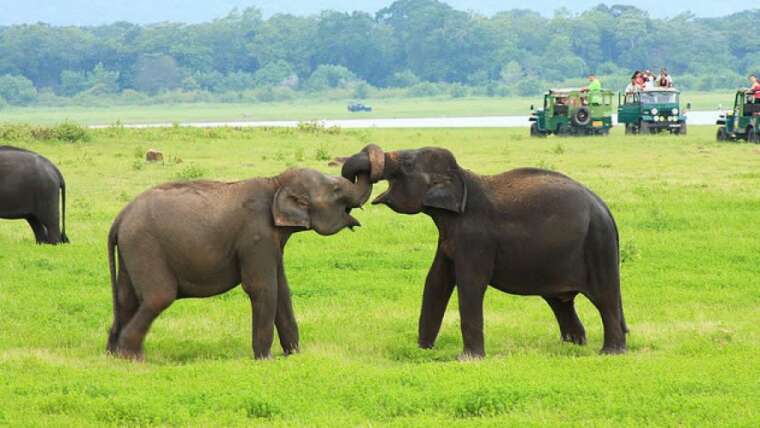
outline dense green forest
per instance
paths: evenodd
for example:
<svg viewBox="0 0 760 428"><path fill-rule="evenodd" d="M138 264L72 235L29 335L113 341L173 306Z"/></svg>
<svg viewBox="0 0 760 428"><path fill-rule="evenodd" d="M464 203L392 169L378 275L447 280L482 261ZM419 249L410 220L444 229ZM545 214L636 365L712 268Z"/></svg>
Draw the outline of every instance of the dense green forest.
<svg viewBox="0 0 760 428"><path fill-rule="evenodd" d="M599 5L577 15L561 9L550 18L525 10L505 11L488 17L457 10L438 0L398 0L373 15L362 12L347 13L326 11L314 16L275 15L265 20L256 8L234 11L221 19L199 24L166 23L139 25L122 22L92 27L54 27L43 23L0 27L0 105L87 103L102 101L128 103L194 101L263 101L293 98L307 92L361 98L386 94L401 96L532 95L553 84L577 84L590 71L602 75L606 86L619 90L634 69L668 67L681 88L705 90L742 86L748 73L760 71L760 39L752 34L760 18L760 8L720 18L698 18L688 13L660 20L635 7Z"/></svg>

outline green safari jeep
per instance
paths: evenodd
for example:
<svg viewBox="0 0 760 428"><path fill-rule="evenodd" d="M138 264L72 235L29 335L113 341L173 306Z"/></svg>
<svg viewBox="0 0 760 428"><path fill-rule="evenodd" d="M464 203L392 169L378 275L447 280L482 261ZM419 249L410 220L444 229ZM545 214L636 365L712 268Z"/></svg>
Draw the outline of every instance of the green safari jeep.
<svg viewBox="0 0 760 428"><path fill-rule="evenodd" d="M625 124L626 135L637 134L653 134L665 131L678 135L685 135L687 131L686 117L680 107L680 92L672 88L655 88L641 91L619 94L618 107L618 123Z"/></svg>
<svg viewBox="0 0 760 428"><path fill-rule="evenodd" d="M545 93L543 108L537 110L531 105L532 114L529 119L532 123L530 129L530 136L535 137L543 137L550 134L555 134L560 136L581 135L607 135L613 126L612 115L613 92L604 90L597 95L593 95L580 89L552 89Z"/></svg>
<svg viewBox="0 0 760 428"><path fill-rule="evenodd" d="M720 126L717 133L717 141L737 140L742 139L749 142L760 143L760 100L756 101L754 95L746 89L737 91L735 97L733 110L729 113L722 114L716 123Z"/></svg>

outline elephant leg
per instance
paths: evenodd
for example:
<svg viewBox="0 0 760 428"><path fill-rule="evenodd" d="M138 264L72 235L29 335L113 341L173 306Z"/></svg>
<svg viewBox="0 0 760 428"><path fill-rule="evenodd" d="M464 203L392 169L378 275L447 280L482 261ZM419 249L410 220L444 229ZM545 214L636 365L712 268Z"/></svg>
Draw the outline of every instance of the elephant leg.
<svg viewBox="0 0 760 428"><path fill-rule="evenodd" d="M34 216L26 217L28 223L32 229L35 236L36 244L42 244L47 242L47 232L41 222Z"/></svg>
<svg viewBox="0 0 760 428"><path fill-rule="evenodd" d="M604 354L618 354L626 352L626 337L624 328L622 308L619 289L611 290L596 291L592 292L587 295L589 299L599 311L602 319L604 332L604 343L600 352Z"/></svg>
<svg viewBox="0 0 760 428"><path fill-rule="evenodd" d="M586 339L585 330L574 308L574 298L567 301L552 297L543 297L545 301L549 304L554 313L560 328L562 341L571 342L580 345L586 345Z"/></svg>
<svg viewBox="0 0 760 428"><path fill-rule="evenodd" d="M46 243L55 245L61 243L62 241L61 233L59 225L60 216L58 212L57 203L53 205L54 209L50 209L46 212L39 215L39 220L45 227L47 231L47 236Z"/></svg>
<svg viewBox="0 0 760 428"><path fill-rule="evenodd" d="M299 352L299 332L292 305L290 291L282 262L280 262L278 267L277 288L277 310L275 318L275 324L283 352L287 355Z"/></svg>
<svg viewBox="0 0 760 428"><path fill-rule="evenodd" d="M485 293L490 277L492 267L485 266L484 260L457 259L455 267L456 275L456 282L459 301L460 322L464 345L463 353L459 356L460 360L478 359L485 356L483 325L483 302Z"/></svg>
<svg viewBox="0 0 760 428"><path fill-rule="evenodd" d="M131 264L130 266L138 265L141 269L131 269L129 278L132 283L133 289L139 297L136 311L123 328L119 336L117 347L117 353L122 356L139 360L143 360L143 345L147 332L155 319L176 300L178 287L176 277L166 265L161 261L160 256L152 257L149 248L143 255L145 261L141 264ZM128 314L126 311L123 315L125 320Z"/></svg>
<svg viewBox="0 0 760 428"><path fill-rule="evenodd" d="M419 330L418 343L420 348L428 349L433 347L441 327L442 321L455 284L455 278L453 265L449 259L438 250L427 276L423 295L421 311L419 322Z"/></svg>
<svg viewBox="0 0 760 428"><path fill-rule="evenodd" d="M125 268L123 268L124 264L120 261L122 267L118 273L116 294L114 297L114 319L109 334L107 349L108 353L116 353L118 341L121 333L124 328L134 316L138 308L139 304L127 272Z"/></svg>
<svg viewBox="0 0 760 428"><path fill-rule="evenodd" d="M272 257L255 256L256 262L242 268L242 284L244 289L250 297L253 315L252 320L252 343L253 351L255 359L266 359L271 358L271 349L274 333L274 326L277 310L278 291L277 282L277 268L278 258L272 254Z"/></svg>

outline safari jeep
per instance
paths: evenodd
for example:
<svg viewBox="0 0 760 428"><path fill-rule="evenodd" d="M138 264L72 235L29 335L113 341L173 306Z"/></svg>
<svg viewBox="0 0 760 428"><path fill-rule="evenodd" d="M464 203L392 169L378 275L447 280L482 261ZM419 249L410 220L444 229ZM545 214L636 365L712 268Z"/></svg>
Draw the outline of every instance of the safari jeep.
<svg viewBox="0 0 760 428"><path fill-rule="evenodd" d="M655 88L641 91L623 94L619 94L618 115L618 123L625 124L626 135L637 134L653 134L665 131L678 135L685 135L687 131L686 117L680 107L679 91L671 88Z"/></svg>
<svg viewBox="0 0 760 428"><path fill-rule="evenodd" d="M545 94L543 108L537 110L531 105L532 114L529 120L531 121L530 135L534 137L543 137L550 134L555 134L560 136L581 135L607 135L612 127L612 105L614 92L610 91L602 91L594 100L590 94L579 89L551 89Z"/></svg>
<svg viewBox="0 0 760 428"><path fill-rule="evenodd" d="M754 95L745 90L738 90L735 97L733 110L729 113L721 114L717 122L720 126L717 133L717 140L722 141L743 139L749 142L760 143L760 101L754 101Z"/></svg>

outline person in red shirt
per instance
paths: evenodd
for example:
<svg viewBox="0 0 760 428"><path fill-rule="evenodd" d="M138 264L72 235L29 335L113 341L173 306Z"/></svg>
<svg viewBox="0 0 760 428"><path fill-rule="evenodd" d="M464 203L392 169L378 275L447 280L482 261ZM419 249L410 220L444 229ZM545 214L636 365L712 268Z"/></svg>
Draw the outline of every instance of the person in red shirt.
<svg viewBox="0 0 760 428"><path fill-rule="evenodd" d="M760 100L760 81L756 75L753 74L749 76L749 77L751 84L749 92L755 93L754 94L754 102L759 104Z"/></svg>

